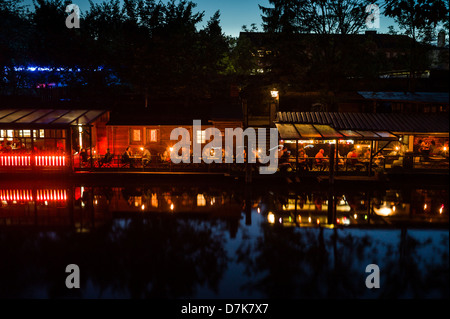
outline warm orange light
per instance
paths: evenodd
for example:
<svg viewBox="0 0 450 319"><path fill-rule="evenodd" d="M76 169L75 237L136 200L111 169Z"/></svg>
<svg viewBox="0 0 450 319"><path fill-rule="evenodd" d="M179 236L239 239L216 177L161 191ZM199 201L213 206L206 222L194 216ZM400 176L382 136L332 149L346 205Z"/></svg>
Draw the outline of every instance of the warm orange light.
<svg viewBox="0 0 450 319"><path fill-rule="evenodd" d="M267 217L268 221L268 222L272 224L275 223L275 215L271 212L269 212Z"/></svg>
<svg viewBox="0 0 450 319"><path fill-rule="evenodd" d="M271 95L271 97L276 98L278 98L278 94L279 94L278 90L274 89L270 91Z"/></svg>

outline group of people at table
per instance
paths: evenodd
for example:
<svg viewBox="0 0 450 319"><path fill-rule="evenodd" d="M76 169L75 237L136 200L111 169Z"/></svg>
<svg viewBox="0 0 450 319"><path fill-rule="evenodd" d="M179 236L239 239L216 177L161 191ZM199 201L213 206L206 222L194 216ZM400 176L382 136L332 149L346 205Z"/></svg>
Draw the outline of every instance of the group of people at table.
<svg viewBox="0 0 450 319"><path fill-rule="evenodd" d="M128 146L123 153L119 156L119 162L113 164L114 157L111 153L109 147L106 152L105 155L94 158L96 163L99 167L103 167L108 165L117 164L121 166L127 166L134 167L140 163L144 167L149 165L152 160L152 154L148 148L144 148L141 154L132 154L130 146ZM80 158L80 162L84 165L89 165L90 158L88 153L86 149L82 148L79 153ZM161 158L162 161L165 158ZM168 154L164 154L165 156Z"/></svg>
<svg viewBox="0 0 450 319"><path fill-rule="evenodd" d="M308 156L303 148L299 148L298 159L289 151L286 148L282 150L282 154L279 161L282 168L292 168L292 164L297 163L301 169L312 170L315 168L322 170L329 166L329 157L325 155L324 149L320 149L313 158ZM354 167L358 164L367 165L369 163L371 154L369 147L364 152L360 152L353 148L347 154L345 159L338 151L335 156L335 163L341 167L345 167L347 169L350 167ZM375 165L380 160L377 156L375 160Z"/></svg>

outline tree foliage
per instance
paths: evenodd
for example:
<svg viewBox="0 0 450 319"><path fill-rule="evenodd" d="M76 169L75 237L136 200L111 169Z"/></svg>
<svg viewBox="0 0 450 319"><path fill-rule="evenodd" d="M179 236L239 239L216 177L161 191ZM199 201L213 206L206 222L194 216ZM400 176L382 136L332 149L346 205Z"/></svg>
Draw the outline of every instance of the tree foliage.
<svg viewBox="0 0 450 319"><path fill-rule="evenodd" d="M109 90L113 95L119 88L142 98L142 105L151 105L151 101L164 97L175 99L193 100L223 95L228 92L230 84L237 79L242 67L236 65L240 60L235 58L237 47L234 40L224 34L220 24L220 12L218 11L207 21L204 27L198 27L204 18L204 12L197 12L195 3L187 0L171 0L165 3L154 0L109 0L101 2L90 1L90 8L81 14L80 29L65 27L65 21L68 15L65 11L68 2L63 0L34 0L30 11L24 10L20 5L20 1L0 0L0 62L1 72L9 71L7 81L4 73L0 80L4 86L13 86L14 66L25 66L36 65L60 70L56 72L47 72L39 81L54 80L65 85L82 88L86 94L104 93ZM15 33L7 32L8 25L13 25Z"/></svg>
<svg viewBox="0 0 450 319"><path fill-rule="evenodd" d="M421 73L428 68L429 64L428 46L436 38L438 29L446 29L448 35L449 4L448 0L387 0L384 6L384 14L389 17L393 18L405 35L411 37L412 41L410 42L407 67L409 72L408 90L414 91L416 83L415 79L417 75Z"/></svg>
<svg viewBox="0 0 450 319"><path fill-rule="evenodd" d="M442 26L448 29L449 9L449 2L444 0L389 0L385 2L384 9L384 14L389 17L392 17L402 31L415 40L424 41L430 40L430 33L434 33L438 26Z"/></svg>
<svg viewBox="0 0 450 319"><path fill-rule="evenodd" d="M354 34L364 28L367 13L365 11L366 6L373 3L373 1L367 0L268 0L273 7L261 7L264 31L271 32L300 33L331 34Z"/></svg>

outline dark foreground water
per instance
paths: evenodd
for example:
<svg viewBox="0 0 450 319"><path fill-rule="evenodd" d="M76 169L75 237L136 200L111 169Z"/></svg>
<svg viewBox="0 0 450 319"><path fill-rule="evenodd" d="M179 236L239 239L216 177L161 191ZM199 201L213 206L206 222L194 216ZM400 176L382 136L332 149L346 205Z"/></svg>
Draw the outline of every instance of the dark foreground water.
<svg viewBox="0 0 450 319"><path fill-rule="evenodd" d="M283 187L247 188L240 184L216 185L196 183L181 185L170 183L132 183L124 186L97 184L7 183L0 183L0 298L326 298L449 298L448 187L402 187L367 189L363 187L339 188L332 193L311 185L294 189ZM66 288L66 267L75 263L80 269L80 289ZM370 263L379 266L379 288L367 289L366 280L371 273L365 270Z"/></svg>

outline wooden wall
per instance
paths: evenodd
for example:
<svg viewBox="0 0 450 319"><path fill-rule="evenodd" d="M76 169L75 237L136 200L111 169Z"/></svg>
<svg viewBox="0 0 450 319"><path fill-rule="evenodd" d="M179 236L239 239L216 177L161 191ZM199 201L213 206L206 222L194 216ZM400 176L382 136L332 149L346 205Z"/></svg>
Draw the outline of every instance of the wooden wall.
<svg viewBox="0 0 450 319"><path fill-rule="evenodd" d="M194 127L190 126L168 125L152 125L148 126L107 126L106 129L107 146L112 154L121 155L129 145L132 153L141 153L140 147L147 147L153 155L162 154L164 151L177 142L176 140L170 140L170 134L175 128L182 127L189 131L191 143L194 137L192 133ZM224 121L213 123L216 125L202 125L202 130L211 127L217 127L222 132L224 137L225 128L229 127L230 128L242 127L242 122L236 121L228 122ZM141 130L142 141L134 144L131 137L131 131L135 129ZM147 130L152 130L157 129L157 141L155 142L150 141L147 135ZM209 142L208 139L205 144Z"/></svg>

